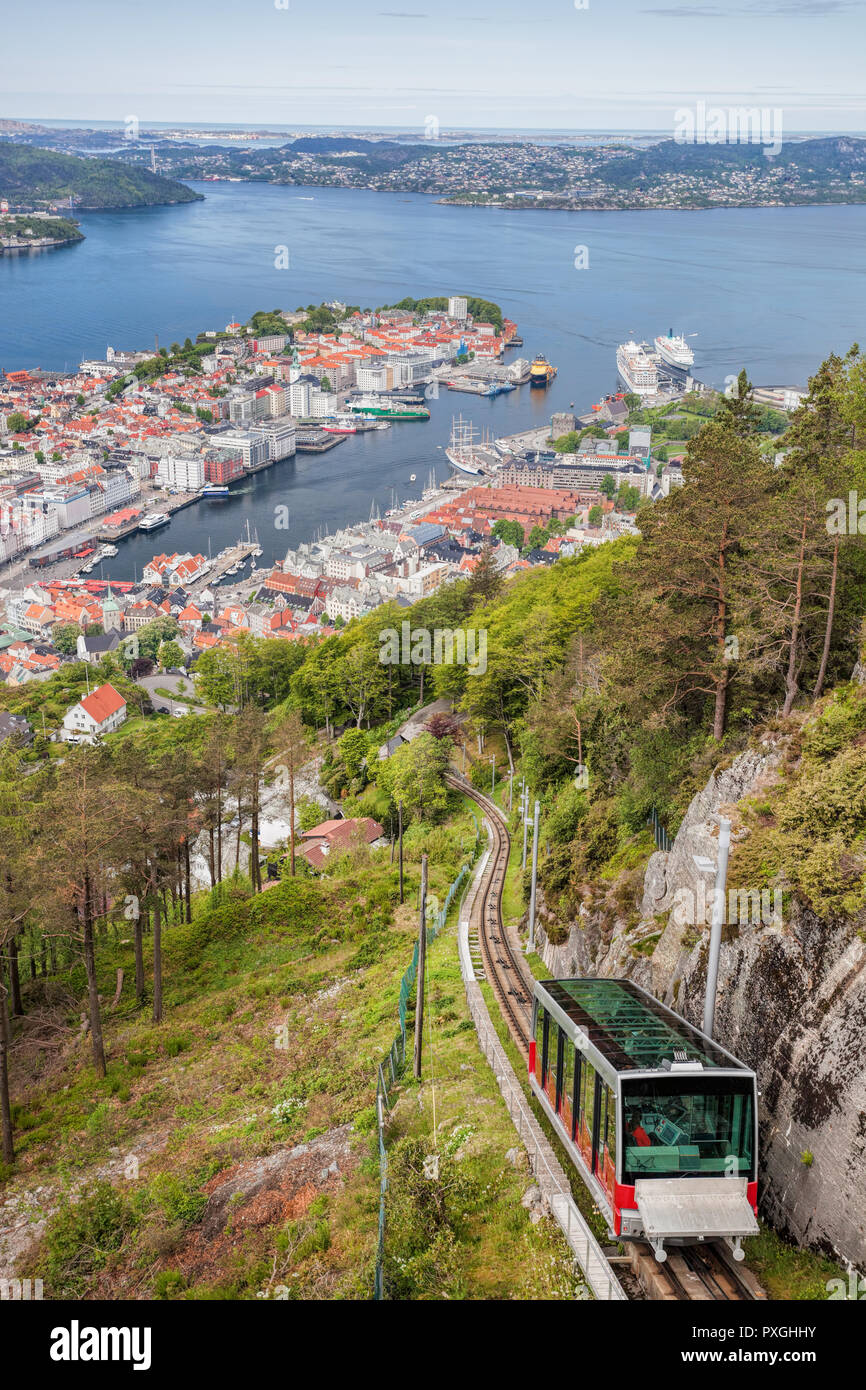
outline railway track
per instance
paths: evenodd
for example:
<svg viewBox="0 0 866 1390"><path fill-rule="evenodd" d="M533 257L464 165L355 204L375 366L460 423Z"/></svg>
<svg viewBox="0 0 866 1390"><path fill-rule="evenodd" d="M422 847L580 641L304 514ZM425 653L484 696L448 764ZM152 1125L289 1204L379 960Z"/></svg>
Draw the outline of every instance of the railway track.
<svg viewBox="0 0 866 1390"><path fill-rule="evenodd" d="M512 945L502 919L501 903L510 850L510 838L501 811L491 799L473 787L466 779L456 773L445 776L448 784L478 804L491 830L490 856L473 898L469 921L470 950L477 973L489 983L512 1036L523 1053L528 1055L531 1028L532 982L528 968ZM723 1241L697 1246L671 1247L666 1264L658 1265L648 1245L633 1243L632 1269L649 1298L670 1301L754 1301L767 1296L749 1270L736 1265Z"/></svg>
<svg viewBox="0 0 866 1390"><path fill-rule="evenodd" d="M512 946L502 920L501 909L502 892L510 853L510 838L498 807L457 774L446 777L450 785L475 801L486 817L491 833L490 857L474 897L469 919L470 951L476 964L480 961L484 979L490 984L513 1038L524 1054L528 1054L530 1037L532 1000L531 983L527 969Z"/></svg>

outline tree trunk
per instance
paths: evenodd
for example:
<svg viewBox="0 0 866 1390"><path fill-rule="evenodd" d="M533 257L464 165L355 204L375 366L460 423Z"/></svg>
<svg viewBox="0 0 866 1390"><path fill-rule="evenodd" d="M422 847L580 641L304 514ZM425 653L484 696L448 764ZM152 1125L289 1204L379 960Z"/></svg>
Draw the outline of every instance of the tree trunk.
<svg viewBox="0 0 866 1390"><path fill-rule="evenodd" d="M209 866L212 885L212 890L215 886L216 882L215 849L215 839L213 826L209 826Z"/></svg>
<svg viewBox="0 0 866 1390"><path fill-rule="evenodd" d="M161 945L162 917L161 904L159 894L155 892L154 897L153 928L153 956L154 968L153 991L153 1010L152 1015L154 1023L161 1023L163 1013L162 962Z"/></svg>
<svg viewBox="0 0 866 1390"><path fill-rule="evenodd" d="M140 913L136 918L134 924L135 985L136 1000L140 1006L144 1001L145 989L145 977L143 947L143 925Z"/></svg>
<svg viewBox="0 0 866 1390"><path fill-rule="evenodd" d="M807 523L805 507L801 526L800 549L797 571L795 607L792 622L786 678L786 694L782 713L785 718L790 714L795 699L799 691L797 672L803 590L803 577Z"/></svg>
<svg viewBox="0 0 866 1390"><path fill-rule="evenodd" d="M253 891L258 893L261 889L261 877L259 859L259 799L258 770L254 767L252 779L251 834L251 853L250 874Z"/></svg>
<svg viewBox="0 0 866 1390"><path fill-rule="evenodd" d="M187 834L184 839L184 885L185 907L185 921L190 924L192 920L191 903L191 867L189 845L189 838Z"/></svg>
<svg viewBox="0 0 866 1390"><path fill-rule="evenodd" d="M95 962L95 950L93 930L90 875L85 871L84 882L84 959L88 989L88 1000L92 1047L95 1069L99 1077L105 1077L106 1067Z"/></svg>
<svg viewBox="0 0 866 1390"><path fill-rule="evenodd" d="M17 938L13 936L9 943L9 969L11 1000L11 1012L13 1017L21 1017L24 1013L21 994L18 955L19 950Z"/></svg>
<svg viewBox="0 0 866 1390"><path fill-rule="evenodd" d="M2 1155L4 1163L12 1165L15 1159L9 1088L8 1063L8 1054L11 1041L9 1017L7 1006L7 988L0 974L0 1131L2 1131Z"/></svg>
<svg viewBox="0 0 866 1390"><path fill-rule="evenodd" d="M728 678L727 668L720 675L716 688L714 713L713 736L718 742L724 736L726 721Z"/></svg>
<svg viewBox="0 0 866 1390"><path fill-rule="evenodd" d="M293 877L295 876L295 831L294 827L295 817L294 763L293 757L289 773L290 787L290 872Z"/></svg>
<svg viewBox="0 0 866 1390"><path fill-rule="evenodd" d="M713 736L718 742L724 735L726 721L729 674L728 667L724 664L727 615L726 590L726 560L727 526L726 526L720 543L718 555L718 572L716 622L716 638L723 665L716 687L713 727Z"/></svg>
<svg viewBox="0 0 866 1390"><path fill-rule="evenodd" d="M831 645L832 630L835 614L836 591L838 570L839 540L837 536L834 545L828 613L821 662L813 694L813 698L817 700L822 693L826 676Z"/></svg>

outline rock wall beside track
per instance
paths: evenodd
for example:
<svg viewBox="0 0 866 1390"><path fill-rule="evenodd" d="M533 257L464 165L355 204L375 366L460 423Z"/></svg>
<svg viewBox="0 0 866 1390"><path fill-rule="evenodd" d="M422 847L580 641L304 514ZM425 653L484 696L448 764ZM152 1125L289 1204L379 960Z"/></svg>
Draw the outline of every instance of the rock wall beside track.
<svg viewBox="0 0 866 1390"><path fill-rule="evenodd" d="M716 1027L718 1039L757 1071L760 1089L762 1210L776 1228L795 1241L866 1269L866 949L860 921L844 918L829 923L794 903L777 923L746 924L726 929L721 952ZM545 906L541 901L539 949L552 976L596 975L632 978L700 1027L705 992L708 930L678 924L673 909L678 890L698 891L701 874L693 856L716 858L717 815L772 782L778 761L775 750L769 746L740 755L730 767L713 776L692 801L669 853L654 853L647 866L640 923L630 927L616 914L587 910L561 945L553 945L544 930ZM713 872L704 875L705 887L713 883Z"/></svg>

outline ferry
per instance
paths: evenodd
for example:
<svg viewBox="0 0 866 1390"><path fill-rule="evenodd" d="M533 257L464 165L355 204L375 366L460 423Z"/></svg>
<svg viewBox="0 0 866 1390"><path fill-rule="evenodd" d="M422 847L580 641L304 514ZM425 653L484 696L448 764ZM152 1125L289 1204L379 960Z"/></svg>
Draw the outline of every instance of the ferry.
<svg viewBox="0 0 866 1390"><path fill-rule="evenodd" d="M156 512L146 516L139 522L138 531L149 532L168 524L171 519L168 514Z"/></svg>
<svg viewBox="0 0 866 1390"><path fill-rule="evenodd" d="M659 385L658 360L651 355L647 344L639 344L631 339L617 348L616 360L618 373L628 392L641 396L653 396L658 393Z"/></svg>
<svg viewBox="0 0 866 1390"><path fill-rule="evenodd" d="M557 374L558 369L551 365L542 354L538 354L530 366L530 384L534 387L547 387L553 380Z"/></svg>
<svg viewBox="0 0 866 1390"><path fill-rule="evenodd" d="M222 497L227 496L231 493L228 485L224 485L209 483L202 488L200 496L205 497Z"/></svg>
<svg viewBox="0 0 866 1390"><path fill-rule="evenodd" d="M391 420L426 420L430 418L429 408L422 404L412 404L375 394L368 394L352 399L346 404L350 413Z"/></svg>

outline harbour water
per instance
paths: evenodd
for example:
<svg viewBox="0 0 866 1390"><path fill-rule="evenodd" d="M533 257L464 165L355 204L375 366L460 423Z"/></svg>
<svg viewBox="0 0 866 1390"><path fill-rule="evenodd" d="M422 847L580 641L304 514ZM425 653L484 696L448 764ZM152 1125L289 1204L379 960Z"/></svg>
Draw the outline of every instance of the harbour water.
<svg viewBox="0 0 866 1390"><path fill-rule="evenodd" d="M205 201L176 207L79 214L86 241L62 250L0 259L0 366L63 369L107 348L168 344L262 309L298 307L332 298L371 307L413 296L467 291L494 300L518 322L527 358L541 351L560 371L547 391L520 390L492 399L443 392L431 404L430 422L396 424L389 430L351 436L324 456L299 456L248 479L226 499L212 499L182 512L159 536L158 549L214 551L237 539L249 519L264 547L263 565L318 529L332 529L411 496L418 496L432 467L441 482L452 415L460 413L496 436L543 425L554 410L584 409L616 385L616 344L669 330L694 334L695 375L719 387L744 365L757 384L802 384L829 351L843 352L863 334L865 207L777 208L704 212L585 213L453 208L421 195L255 184L198 184ZM154 537L132 537L105 566L104 574L129 578L154 552ZM280 247L288 247L289 269L276 269ZM288 530L276 527L285 505L290 509Z"/></svg>

